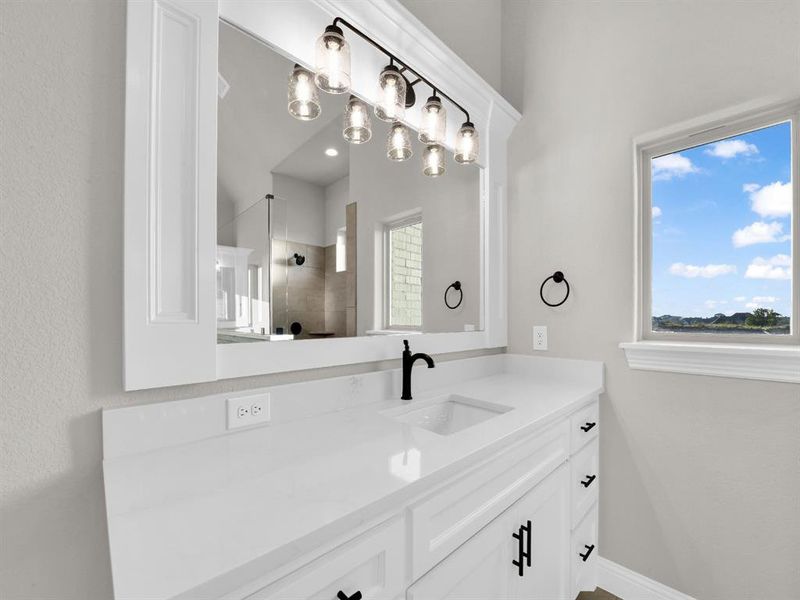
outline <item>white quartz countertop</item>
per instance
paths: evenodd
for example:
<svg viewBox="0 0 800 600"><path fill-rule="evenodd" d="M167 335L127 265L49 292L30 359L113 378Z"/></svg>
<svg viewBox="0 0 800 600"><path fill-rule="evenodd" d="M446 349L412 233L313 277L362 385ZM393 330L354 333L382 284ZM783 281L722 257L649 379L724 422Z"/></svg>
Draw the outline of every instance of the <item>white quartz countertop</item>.
<svg viewBox="0 0 800 600"><path fill-rule="evenodd" d="M408 500L522 436L541 429L602 392L602 366L595 377L566 377L562 368L547 376L545 368L531 374L517 369L426 390L409 403L396 399L373 402L275 425L255 428L104 460L107 509L116 598L218 597L223 589L233 589L313 549L323 538L340 535ZM457 394L502 405L514 409L446 437L399 421L381 412L397 407L419 404L443 394ZM414 369L414 378L425 378L426 369Z"/></svg>

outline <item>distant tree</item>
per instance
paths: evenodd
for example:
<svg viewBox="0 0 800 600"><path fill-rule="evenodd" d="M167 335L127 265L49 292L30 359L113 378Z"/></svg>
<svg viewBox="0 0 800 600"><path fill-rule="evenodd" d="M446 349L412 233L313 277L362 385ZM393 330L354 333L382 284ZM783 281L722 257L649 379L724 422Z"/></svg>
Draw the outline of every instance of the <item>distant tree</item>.
<svg viewBox="0 0 800 600"><path fill-rule="evenodd" d="M746 318L746 325L750 326L759 327L775 326L778 322L778 320L781 315L772 309L762 308L757 308Z"/></svg>

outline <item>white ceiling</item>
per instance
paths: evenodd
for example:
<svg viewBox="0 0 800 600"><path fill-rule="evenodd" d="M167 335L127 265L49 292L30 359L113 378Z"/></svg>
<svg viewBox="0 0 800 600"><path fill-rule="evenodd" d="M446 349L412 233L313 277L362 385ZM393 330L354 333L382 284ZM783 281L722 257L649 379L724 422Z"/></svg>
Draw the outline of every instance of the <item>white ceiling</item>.
<svg viewBox="0 0 800 600"><path fill-rule="evenodd" d="M329 124L289 155L273 169L273 173L286 175L324 187L348 175L349 171L349 144L343 139L341 119L332 119ZM325 154L325 149L334 148L340 153L336 156L330 157Z"/></svg>

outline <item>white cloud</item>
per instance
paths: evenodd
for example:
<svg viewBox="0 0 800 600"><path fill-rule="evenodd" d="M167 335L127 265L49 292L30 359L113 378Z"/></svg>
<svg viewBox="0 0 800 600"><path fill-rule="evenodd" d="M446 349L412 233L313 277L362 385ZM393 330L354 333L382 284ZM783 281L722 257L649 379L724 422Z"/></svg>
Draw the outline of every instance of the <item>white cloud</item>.
<svg viewBox="0 0 800 600"><path fill-rule="evenodd" d="M762 217L785 217L791 215L792 195L792 191L790 182L784 183L777 181L765 186L757 188L750 192L751 209ZM746 184L749 186L754 184Z"/></svg>
<svg viewBox="0 0 800 600"><path fill-rule="evenodd" d="M712 144L709 149L704 150L706 154L724 159L728 159L733 158L740 154L746 156L758 153L758 148L753 144L748 143L740 139L734 139L730 140L725 140Z"/></svg>
<svg viewBox="0 0 800 600"><path fill-rule="evenodd" d="M688 174L700 171L688 158L679 153L675 153L662 156L652 159L651 163L653 180L669 180L675 177L683 177Z"/></svg>
<svg viewBox="0 0 800 600"><path fill-rule="evenodd" d="M770 222L768 223L759 221L735 231L732 237L733 246L738 248L761 243L773 243L782 242L790 239L790 235L784 235L783 230L783 224L778 222Z"/></svg>
<svg viewBox="0 0 800 600"><path fill-rule="evenodd" d="M755 279L775 279L782 280L791 278L791 257L784 254L780 254L767 259L760 257L755 258L748 266L745 275L746 278Z"/></svg>
<svg viewBox="0 0 800 600"><path fill-rule="evenodd" d="M746 301L746 297L744 296L738 296L734 298L735 303L736 302L740 302L739 303Z"/></svg>
<svg viewBox="0 0 800 600"><path fill-rule="evenodd" d="M762 187L758 184L754 183L747 183L742 186L742 191L746 193L751 193L756 191Z"/></svg>
<svg viewBox="0 0 800 600"><path fill-rule="evenodd" d="M746 303L746 307L750 309L763 308L770 308L780 299L774 296L754 296L751 302Z"/></svg>
<svg viewBox="0 0 800 600"><path fill-rule="evenodd" d="M713 278L724 275L736 273L736 268L734 265L722 264L710 264L703 266L699 266L681 263L675 263L670 266L669 270L670 274L687 278L695 278L699 277L706 278Z"/></svg>
<svg viewBox="0 0 800 600"><path fill-rule="evenodd" d="M652 218L654 219L658 218L662 216L662 210L661 208L657 206L653 206L652 209Z"/></svg>

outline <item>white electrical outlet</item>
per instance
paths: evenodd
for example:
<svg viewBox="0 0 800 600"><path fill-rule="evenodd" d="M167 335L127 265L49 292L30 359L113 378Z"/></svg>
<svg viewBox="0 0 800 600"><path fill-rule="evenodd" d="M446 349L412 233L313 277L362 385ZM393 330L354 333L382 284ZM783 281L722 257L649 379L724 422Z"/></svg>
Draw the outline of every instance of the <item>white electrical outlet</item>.
<svg viewBox="0 0 800 600"><path fill-rule="evenodd" d="M548 341L547 326L533 326L533 349L539 351L546 351L548 348Z"/></svg>
<svg viewBox="0 0 800 600"><path fill-rule="evenodd" d="M260 394L236 397L227 399L227 428L230 429L249 426L270 421L270 393Z"/></svg>

